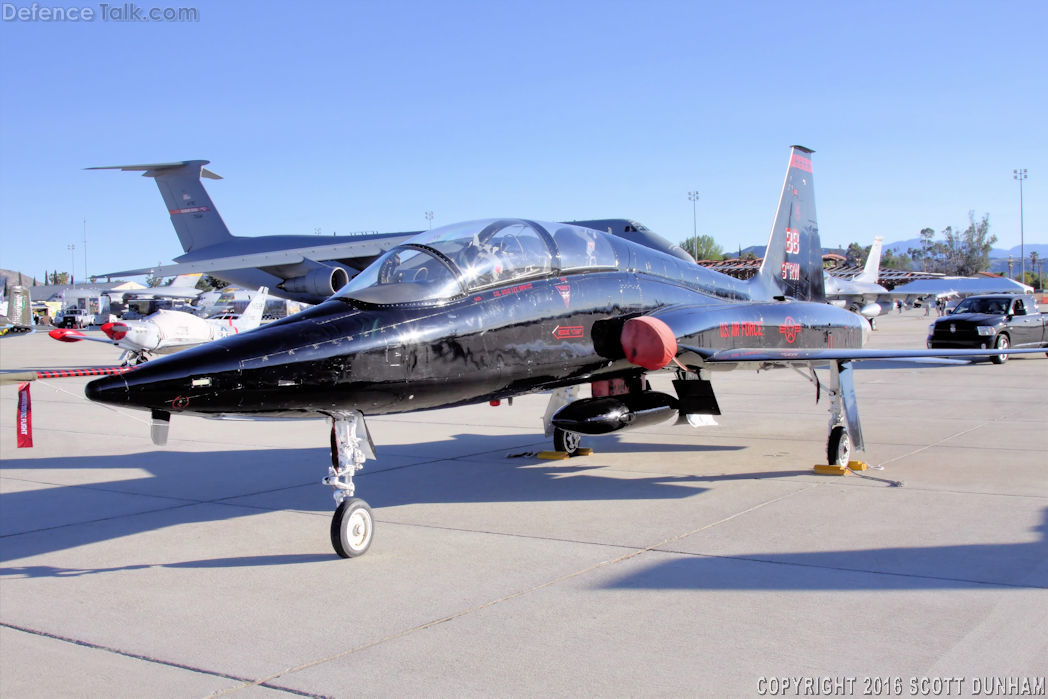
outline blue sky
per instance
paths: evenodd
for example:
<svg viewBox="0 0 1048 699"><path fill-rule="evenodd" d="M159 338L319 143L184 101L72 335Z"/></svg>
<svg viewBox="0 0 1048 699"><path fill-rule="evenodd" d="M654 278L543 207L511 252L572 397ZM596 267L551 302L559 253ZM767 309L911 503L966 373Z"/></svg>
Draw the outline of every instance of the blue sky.
<svg viewBox="0 0 1048 699"><path fill-rule="evenodd" d="M637 219L674 241L692 234L692 206L686 192L699 190L698 231L711 234L728 250L766 242L791 143L813 147L819 221L824 245L915 238L922 227L965 226L969 210L988 215L1000 248L1019 244L1019 191L1011 170L1023 166L1026 242L1048 242L1048 53L1044 45L1046 2L563 2L382 2L232 3L179 1L140 3L140 7L193 7L200 13L198 22L1 22L0 29L0 267L36 274L71 266L83 277L83 220L87 221L89 272L96 273L169 261L182 253L153 182L129 173L84 171L82 167L204 158L225 180L205 183L232 232L239 235L424 229L426 209L434 212L434 225L495 215L553 219L624 217ZM88 2L45 2L40 7L92 7Z"/></svg>

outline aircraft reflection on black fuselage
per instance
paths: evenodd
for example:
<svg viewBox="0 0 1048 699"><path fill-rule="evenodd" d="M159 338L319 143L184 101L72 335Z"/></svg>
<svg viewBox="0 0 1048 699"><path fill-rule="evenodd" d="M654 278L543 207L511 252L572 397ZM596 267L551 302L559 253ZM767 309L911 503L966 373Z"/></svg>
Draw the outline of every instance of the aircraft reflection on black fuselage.
<svg viewBox="0 0 1048 699"><path fill-rule="evenodd" d="M92 400L152 410L155 441L163 441L171 413L214 415L327 416L332 418L332 465L324 482L334 488L338 506L330 533L339 556L357 556L368 550L373 529L370 509L354 495L353 475L374 452L364 417L447 407L554 389L546 424L560 450L577 449L579 433L597 434L678 414L681 418L719 413L707 370L754 366L813 366L814 361L829 362L830 436L827 452L830 463L847 463L851 446L863 447L852 385L851 360L862 359L870 324L860 316L824 302L821 250L815 216L810 150L795 145L761 272L750 280L740 281L654 249L583 227L515 219L488 220L451 225L423 233L383 255L330 299L312 308L253 331L151 362L124 374L91 382L85 391ZM676 397L651 391L644 373L665 368L677 370ZM572 387L592 383L593 398L579 398Z"/></svg>

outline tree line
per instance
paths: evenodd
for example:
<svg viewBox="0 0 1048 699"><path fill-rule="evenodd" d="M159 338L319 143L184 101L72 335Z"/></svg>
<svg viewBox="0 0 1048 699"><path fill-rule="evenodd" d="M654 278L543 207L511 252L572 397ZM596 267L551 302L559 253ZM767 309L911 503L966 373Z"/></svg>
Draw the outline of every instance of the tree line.
<svg viewBox="0 0 1048 699"><path fill-rule="evenodd" d="M952 226L948 226L940 232L942 239L937 241L935 231L930 228L923 228L920 233L920 247L908 249L908 253L913 263L913 269L930 272L937 272L953 276L970 276L988 269L990 265L989 254L997 239L996 235L989 234L989 215L985 214L977 223L973 212L969 212L969 225L963 230L955 230Z"/></svg>

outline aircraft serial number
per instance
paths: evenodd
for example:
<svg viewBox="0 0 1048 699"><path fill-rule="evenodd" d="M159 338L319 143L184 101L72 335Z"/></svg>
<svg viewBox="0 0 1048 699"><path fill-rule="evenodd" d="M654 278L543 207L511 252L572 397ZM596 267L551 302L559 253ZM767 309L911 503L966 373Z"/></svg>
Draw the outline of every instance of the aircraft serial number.
<svg viewBox="0 0 1048 699"><path fill-rule="evenodd" d="M800 280L800 264L792 262L784 262L782 265L782 271L781 273L782 279L789 280Z"/></svg>

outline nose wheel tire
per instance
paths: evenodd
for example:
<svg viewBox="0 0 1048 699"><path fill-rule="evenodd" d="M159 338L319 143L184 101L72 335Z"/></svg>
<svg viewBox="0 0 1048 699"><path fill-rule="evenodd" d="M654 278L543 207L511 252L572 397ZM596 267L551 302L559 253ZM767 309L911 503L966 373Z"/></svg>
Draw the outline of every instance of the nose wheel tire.
<svg viewBox="0 0 1048 699"><path fill-rule="evenodd" d="M374 523L371 509L364 500L357 498L351 498L343 501L339 504L334 514L331 524L331 541L335 551L341 558L353 558L364 554L369 548L372 542L374 529Z"/></svg>
<svg viewBox="0 0 1048 699"><path fill-rule="evenodd" d="M1009 348L1009 341L1006 335L1002 334L997 336L997 338L994 344L994 348L1000 350ZM1006 354L1000 354L996 355L992 355L991 359L994 364L1002 364L1007 361L1009 356Z"/></svg>
<svg viewBox="0 0 1048 699"><path fill-rule="evenodd" d="M554 450L574 455L580 447L581 439L581 434L557 428L554 431Z"/></svg>
<svg viewBox="0 0 1048 699"><path fill-rule="evenodd" d="M836 465L845 466L849 463L851 452L851 442L846 428L842 425L838 425L833 427L830 433L827 446L827 456L829 465Z"/></svg>

